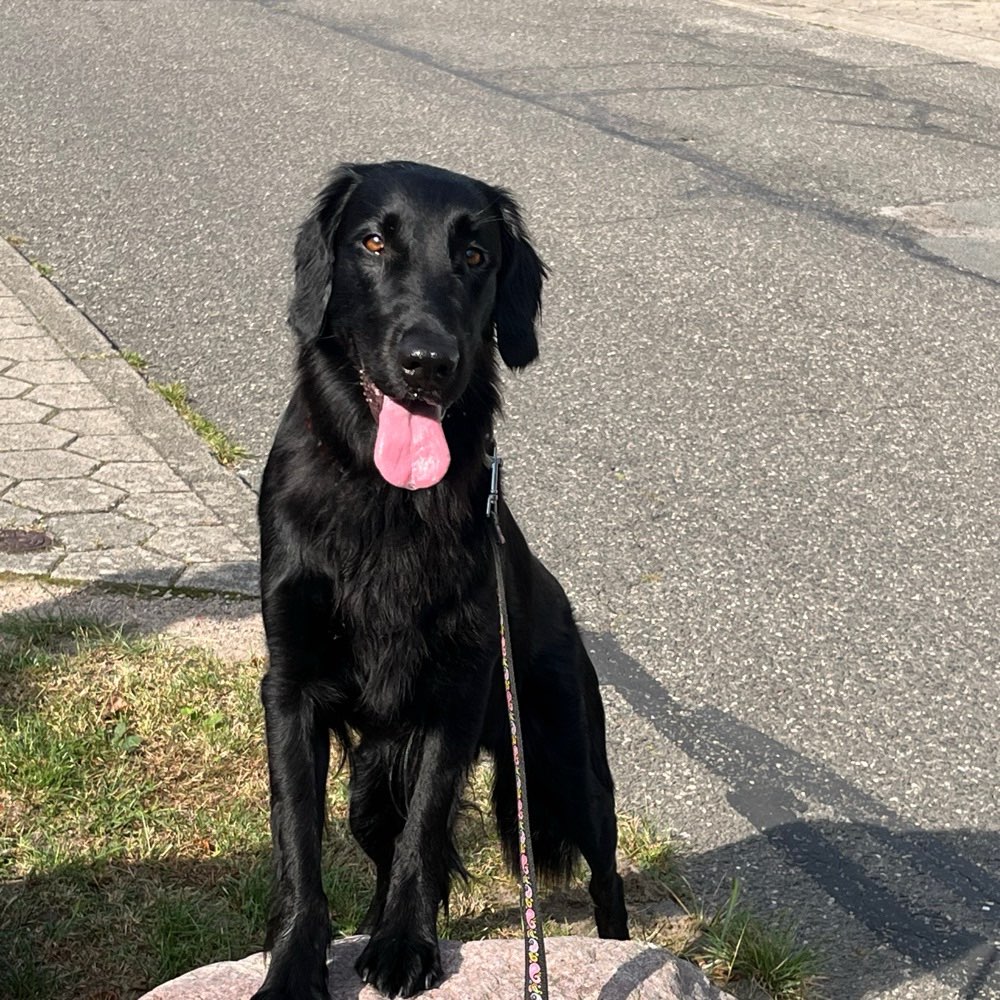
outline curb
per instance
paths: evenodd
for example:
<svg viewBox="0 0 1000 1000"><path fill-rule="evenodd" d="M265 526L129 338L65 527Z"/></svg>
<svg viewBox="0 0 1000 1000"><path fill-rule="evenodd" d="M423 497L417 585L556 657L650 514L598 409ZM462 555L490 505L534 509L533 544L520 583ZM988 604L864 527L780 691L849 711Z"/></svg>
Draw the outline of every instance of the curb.
<svg viewBox="0 0 1000 1000"><path fill-rule="evenodd" d="M741 0L717 0L721 4L761 14L880 39L950 57L958 61L1000 68L1000 39L973 34L966 31L944 29L879 12L877 3L870 11L849 8L834 4L818 5L777 0L773 2L745 2ZM956 13L956 6L950 3L928 7L954 17ZM994 14L1000 25L1000 9ZM1000 5L990 4L991 9Z"/></svg>
<svg viewBox="0 0 1000 1000"><path fill-rule="evenodd" d="M209 513L222 543L218 562L201 555L185 560L185 536L194 530L165 513L157 520L149 516L143 520L162 532L175 534L168 560L177 572L143 572L140 542L134 546L138 567L134 572L98 568L98 557L76 563L96 567L89 572L60 569L69 556L76 555L72 542L54 567L13 557L3 558L0 570L62 579L186 589L210 593L256 594L256 494L236 475L219 466L193 431L123 358L112 342L48 280L41 275L15 248L0 238L0 280L30 314L41 331L52 339L135 435L148 444L190 492L168 496L186 495ZM239 562L227 561L226 550L241 552ZM37 481L47 486L46 478L39 474ZM125 486L126 498L134 492ZM166 556L162 546L155 551Z"/></svg>

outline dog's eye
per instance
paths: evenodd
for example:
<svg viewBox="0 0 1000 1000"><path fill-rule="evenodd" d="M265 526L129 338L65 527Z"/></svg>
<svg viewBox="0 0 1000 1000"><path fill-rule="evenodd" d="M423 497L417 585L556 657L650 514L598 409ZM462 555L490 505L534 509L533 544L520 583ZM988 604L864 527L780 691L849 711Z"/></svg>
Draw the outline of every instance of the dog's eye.
<svg viewBox="0 0 1000 1000"><path fill-rule="evenodd" d="M465 252L465 260L469 267L476 268L482 266L486 259L485 252L476 246L469 246Z"/></svg>
<svg viewBox="0 0 1000 1000"><path fill-rule="evenodd" d="M371 253L378 254L382 252L385 248L385 244L381 234L373 233L366 236L362 241L363 246Z"/></svg>

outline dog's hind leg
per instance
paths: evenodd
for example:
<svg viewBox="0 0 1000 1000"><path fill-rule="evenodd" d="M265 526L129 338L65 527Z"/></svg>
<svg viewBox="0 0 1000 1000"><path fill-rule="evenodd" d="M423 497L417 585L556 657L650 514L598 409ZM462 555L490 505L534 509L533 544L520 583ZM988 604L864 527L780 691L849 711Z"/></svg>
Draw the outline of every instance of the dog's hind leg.
<svg viewBox="0 0 1000 1000"><path fill-rule="evenodd" d="M616 860L617 826L613 792L589 764L570 764L546 753L540 757L528 743L526 750L529 813L536 866L543 875L560 880L571 875L575 860L582 855L590 870L589 892L594 904L595 923L600 937L622 939L629 938L622 880L618 873ZM503 745L496 754L494 804L500 833L512 872L517 875L517 835L513 767L506 759L511 749Z"/></svg>
<svg viewBox="0 0 1000 1000"><path fill-rule="evenodd" d="M617 827L613 782L607 758L604 713L596 674L581 642L575 635L570 650L557 646L537 655L518 687L525 746L529 811L535 860L540 873L559 879L569 876L580 853L591 871L589 890L595 909L595 921L600 937L625 939L629 936L622 880L616 868ZM509 738L495 742L491 750L496 760L494 806L506 855L516 875L516 820L513 771Z"/></svg>
<svg viewBox="0 0 1000 1000"><path fill-rule="evenodd" d="M572 814L576 827L575 839L591 871L589 890L595 909L595 922L600 937L628 940L629 936L623 883L617 869L617 823L613 781L607 757L605 715L596 673L583 644L578 637L576 654L586 717L588 764L584 794L576 793L572 805Z"/></svg>
<svg viewBox="0 0 1000 1000"><path fill-rule="evenodd" d="M594 905L595 922L599 937L627 940L629 936L622 878L618 873L616 861L617 827L613 794L593 788L588 821L578 828L577 839L581 851L591 871L588 889Z"/></svg>

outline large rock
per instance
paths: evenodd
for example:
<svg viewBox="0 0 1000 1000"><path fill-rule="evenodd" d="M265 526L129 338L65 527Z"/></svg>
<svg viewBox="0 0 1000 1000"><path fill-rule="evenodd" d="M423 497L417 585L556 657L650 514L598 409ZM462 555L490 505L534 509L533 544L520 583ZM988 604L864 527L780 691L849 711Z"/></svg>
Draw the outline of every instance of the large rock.
<svg viewBox="0 0 1000 1000"><path fill-rule="evenodd" d="M639 942L620 942L581 937L559 937L546 940L550 1000L723 1000L727 996L710 984L701 972L694 966L657 947ZM465 943L443 941L440 948L446 977L438 988L420 995L423 1000L523 1000L523 943L518 940L488 940ZM265 969L262 955L256 954L240 961L218 963L198 969L150 991L142 1000L247 1000L261 983ZM330 1000L379 1000L380 995L371 987L362 986L352 966L368 938L357 936L336 941L330 950Z"/></svg>

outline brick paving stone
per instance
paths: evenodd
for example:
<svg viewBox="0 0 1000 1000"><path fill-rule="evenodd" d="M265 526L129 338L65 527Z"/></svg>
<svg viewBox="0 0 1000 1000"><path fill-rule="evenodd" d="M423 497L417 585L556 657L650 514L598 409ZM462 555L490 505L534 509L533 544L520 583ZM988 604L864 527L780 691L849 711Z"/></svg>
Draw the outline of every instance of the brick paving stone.
<svg viewBox="0 0 1000 1000"><path fill-rule="evenodd" d="M188 492L190 488L187 483L174 473L164 460L150 462L111 462L104 465L93 475L96 480L118 487L131 494L155 492Z"/></svg>
<svg viewBox="0 0 1000 1000"><path fill-rule="evenodd" d="M14 398L19 397L25 394L32 388L32 384L18 379L14 379L5 374L0 376L0 398Z"/></svg>
<svg viewBox="0 0 1000 1000"><path fill-rule="evenodd" d="M15 362L66 359L66 354L56 342L47 337L36 337L19 339L0 339L0 358L5 358Z"/></svg>
<svg viewBox="0 0 1000 1000"><path fill-rule="evenodd" d="M45 518L46 529L63 545L73 551L83 551L99 549L118 549L143 543L156 530L152 525L124 516L115 511L96 513L55 515Z"/></svg>
<svg viewBox="0 0 1000 1000"><path fill-rule="evenodd" d="M0 466L6 474L20 480L39 480L70 479L85 476L100 464L94 460L84 456L74 455L60 449L37 449L17 451L0 451Z"/></svg>
<svg viewBox="0 0 1000 1000"><path fill-rule="evenodd" d="M0 425L39 421L53 412L52 407L47 406L24 399L0 399ZM0 441L2 436L5 432L0 430Z"/></svg>
<svg viewBox="0 0 1000 1000"><path fill-rule="evenodd" d="M259 572L256 560L241 562L199 563L187 567L175 583L175 586L203 590L219 591L251 595L259 594Z"/></svg>
<svg viewBox="0 0 1000 1000"><path fill-rule="evenodd" d="M0 527L27 527L37 525L41 519L41 515L35 512L8 502L5 498L0 500Z"/></svg>
<svg viewBox="0 0 1000 1000"><path fill-rule="evenodd" d="M108 399L95 387L86 383L76 384L42 385L37 387L30 392L27 398L65 410L90 410L108 407Z"/></svg>
<svg viewBox="0 0 1000 1000"><path fill-rule="evenodd" d="M21 361L9 373L11 377L27 380L36 386L72 383L89 383L86 375L72 360L31 361Z"/></svg>
<svg viewBox="0 0 1000 1000"><path fill-rule="evenodd" d="M102 398L100 408L66 410L55 415L48 423L81 435L93 435L130 434L134 431L123 418L107 406L107 400Z"/></svg>
<svg viewBox="0 0 1000 1000"><path fill-rule="evenodd" d="M184 527L159 528L146 542L147 548L175 556L187 562L215 562L225 560L252 559L252 554L237 538L229 528L224 526Z"/></svg>
<svg viewBox="0 0 1000 1000"><path fill-rule="evenodd" d="M55 574L57 578L69 579L100 580L105 582L168 586L172 585L184 570L184 564L159 554L130 546L121 548L69 553L61 562Z"/></svg>
<svg viewBox="0 0 1000 1000"><path fill-rule="evenodd" d="M74 440L75 435L71 432L50 425L34 423L8 424L0 433L0 454L4 450L19 450L60 448ZM0 468L4 468L4 460L0 456Z"/></svg>
<svg viewBox="0 0 1000 1000"><path fill-rule="evenodd" d="M22 321L9 317L0 317L0 341L5 341L19 339L43 339L40 328L29 318Z"/></svg>
<svg viewBox="0 0 1000 1000"><path fill-rule="evenodd" d="M163 526L219 526L220 522L218 516L197 497L190 493L153 493L134 494L124 499L117 509L122 513Z"/></svg>
<svg viewBox="0 0 1000 1000"><path fill-rule="evenodd" d="M206 459L202 465L203 444L190 436L191 457L174 442L182 427L167 409L157 407L117 353L109 350L95 333L91 347L85 333L86 321L68 307L46 311L44 327L23 303L36 301L32 294L13 293L0 282L0 527L46 526L56 543L46 552L0 555L0 571L47 574L54 579L80 580L255 595L259 593L257 560L252 544L241 541L241 533L251 533L253 497L240 483ZM166 442L168 456L180 457L177 470L159 451L159 440ZM47 287L39 277L40 303ZM120 388L128 375L128 393ZM240 522L236 529L222 521Z"/></svg>
<svg viewBox="0 0 1000 1000"><path fill-rule="evenodd" d="M28 323L33 324L37 322L35 318L25 306L14 296L4 296L0 302L0 318L11 322Z"/></svg>
<svg viewBox="0 0 1000 1000"><path fill-rule="evenodd" d="M37 574L43 574L50 573L63 556L63 551L59 549L48 549L50 550L16 554L0 553L0 572L7 572Z"/></svg>
<svg viewBox="0 0 1000 1000"><path fill-rule="evenodd" d="M147 441L135 434L107 434L103 435L80 435L66 450L106 462L125 461L157 461L161 459L160 455Z"/></svg>
<svg viewBox="0 0 1000 1000"><path fill-rule="evenodd" d="M34 481L22 482L8 490L4 496L5 500L45 514L98 512L112 509L125 495L123 490L89 479L78 478L49 481Z"/></svg>

